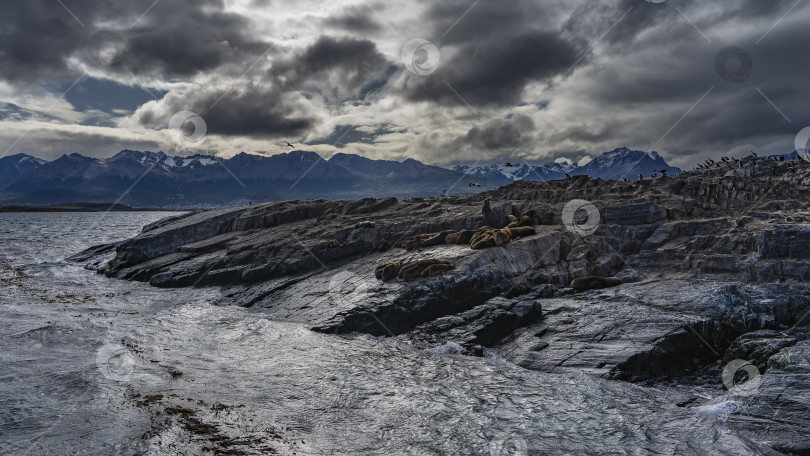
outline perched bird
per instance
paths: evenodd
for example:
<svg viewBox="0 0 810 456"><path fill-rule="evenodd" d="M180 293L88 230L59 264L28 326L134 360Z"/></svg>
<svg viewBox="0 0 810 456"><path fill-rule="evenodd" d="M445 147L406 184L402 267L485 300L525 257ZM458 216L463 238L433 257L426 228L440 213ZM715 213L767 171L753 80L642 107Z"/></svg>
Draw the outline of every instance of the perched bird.
<svg viewBox="0 0 810 456"><path fill-rule="evenodd" d="M563 173L566 179L569 179L571 177L568 173L564 172Z"/></svg>
<svg viewBox="0 0 810 456"><path fill-rule="evenodd" d="M643 180L644 178L642 174L639 174L639 180Z"/></svg>
<svg viewBox="0 0 810 456"><path fill-rule="evenodd" d="M656 178L658 177L657 173L654 172L651 177Z"/></svg>
<svg viewBox="0 0 810 456"><path fill-rule="evenodd" d="M622 182L628 182L628 179L626 178L621 179L624 181Z"/></svg>
<svg viewBox="0 0 810 456"><path fill-rule="evenodd" d="M665 169L663 169L659 171L662 175L664 177L666 177L667 170Z"/></svg>
<svg viewBox="0 0 810 456"><path fill-rule="evenodd" d="M759 157L758 156L754 151L751 151L752 156L755 158Z"/></svg>

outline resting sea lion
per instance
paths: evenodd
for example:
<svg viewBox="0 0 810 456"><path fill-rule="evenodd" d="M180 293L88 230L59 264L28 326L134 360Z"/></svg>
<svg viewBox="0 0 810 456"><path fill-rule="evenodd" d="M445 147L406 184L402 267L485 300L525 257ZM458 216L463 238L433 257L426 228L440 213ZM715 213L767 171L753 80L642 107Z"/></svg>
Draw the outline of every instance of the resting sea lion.
<svg viewBox="0 0 810 456"><path fill-rule="evenodd" d="M327 246L326 245L327 250L336 248L341 247L341 245L336 239L332 239L328 241Z"/></svg>
<svg viewBox="0 0 810 456"><path fill-rule="evenodd" d="M488 229L484 231L476 231L476 232L472 237L469 242L469 243L471 247L476 244L477 244L482 240L487 237L491 237L493 233L493 230Z"/></svg>
<svg viewBox="0 0 810 456"><path fill-rule="evenodd" d="M527 215L522 215L520 218L519 222L519 226L531 226L531 218Z"/></svg>
<svg viewBox="0 0 810 456"><path fill-rule="evenodd" d="M503 230L499 230L495 231L492 238L496 247L501 247L510 241L510 237L508 229Z"/></svg>
<svg viewBox="0 0 810 456"><path fill-rule="evenodd" d="M429 247L438 245L446 243L446 238L455 232L452 230L446 230L441 232L431 237L426 239L421 243L420 247Z"/></svg>
<svg viewBox="0 0 810 456"><path fill-rule="evenodd" d="M622 284L621 279L614 277L587 276L575 279L571 282L570 287L578 291L583 291L591 289L598 289L610 287Z"/></svg>
<svg viewBox="0 0 810 456"><path fill-rule="evenodd" d="M517 227L513 227L509 228L512 239L517 239L523 237L530 236L536 234L536 232L534 228L530 226L519 226Z"/></svg>
<svg viewBox="0 0 810 456"><path fill-rule="evenodd" d="M449 264L444 264L438 263L440 264L434 264L429 266L423 270L420 274L420 276L425 277L432 277L440 275L447 271L451 270L455 267Z"/></svg>
<svg viewBox="0 0 810 456"><path fill-rule="evenodd" d="M402 265L401 261L400 262L392 263L385 265L384 269L382 270L381 279L385 282L389 281L396 278Z"/></svg>
<svg viewBox="0 0 810 456"><path fill-rule="evenodd" d="M507 220L508 218L510 224L513 223L517 223L518 221L517 217L511 214L508 214L507 216Z"/></svg>
<svg viewBox="0 0 810 456"><path fill-rule="evenodd" d="M471 241L471 248L475 250L494 246L495 244L494 237L494 233L488 233Z"/></svg>
<svg viewBox="0 0 810 456"><path fill-rule="evenodd" d="M519 226L519 222L517 221L515 221L508 224L507 227L508 228L518 227Z"/></svg>
<svg viewBox="0 0 810 456"><path fill-rule="evenodd" d="M456 244L460 245L469 243L476 231L463 229L455 233L448 235L446 239L446 243L451 244Z"/></svg>

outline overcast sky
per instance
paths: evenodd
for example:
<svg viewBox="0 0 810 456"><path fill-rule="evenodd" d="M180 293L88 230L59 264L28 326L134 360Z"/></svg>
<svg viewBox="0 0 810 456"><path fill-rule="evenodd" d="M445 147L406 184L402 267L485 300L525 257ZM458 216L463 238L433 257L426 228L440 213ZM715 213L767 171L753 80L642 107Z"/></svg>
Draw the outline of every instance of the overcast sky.
<svg viewBox="0 0 810 456"><path fill-rule="evenodd" d="M672 165L689 167L709 156L792 152L796 135L810 123L810 0L437 0L431 1L285 0L133 0L125 2L78 0L27 0L0 2L0 156L24 152L47 159L74 152L103 157L127 148L186 155L200 151L228 157L242 151L272 155L290 150L283 141L327 157L337 152L400 160L411 157L428 163L490 162L500 157L540 162L564 159L578 161L621 146L660 152Z"/></svg>

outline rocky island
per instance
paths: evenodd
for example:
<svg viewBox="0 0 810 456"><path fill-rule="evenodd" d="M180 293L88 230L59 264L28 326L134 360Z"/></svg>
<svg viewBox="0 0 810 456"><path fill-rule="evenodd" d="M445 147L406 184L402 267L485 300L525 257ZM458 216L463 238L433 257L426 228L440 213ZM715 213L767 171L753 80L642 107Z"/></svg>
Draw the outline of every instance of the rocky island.
<svg viewBox="0 0 810 456"><path fill-rule="evenodd" d="M441 347L475 357L493 353L526 369L562 374L582 373L615 381L638 383L678 406L713 414L740 438L766 446L772 454L810 454L810 266L810 163L800 159L780 160L750 156L738 162L729 160L678 175L621 182L578 176L547 182L521 181L476 195L427 198L287 201L200 211L165 219L145 227L138 236L122 242L94 247L72 258L109 277L147 282L156 287L222 287L222 305L238 305L271 315L273 319L301 323L316 331L334 334L355 333L402 338L421 348ZM573 286L571 281L585 277L606 287Z"/></svg>

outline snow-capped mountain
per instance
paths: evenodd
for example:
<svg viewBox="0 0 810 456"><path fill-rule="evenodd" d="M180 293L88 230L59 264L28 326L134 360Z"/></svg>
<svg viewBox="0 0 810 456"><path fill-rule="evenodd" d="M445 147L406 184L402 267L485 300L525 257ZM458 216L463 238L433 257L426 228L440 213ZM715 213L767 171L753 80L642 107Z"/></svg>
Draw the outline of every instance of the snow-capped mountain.
<svg viewBox="0 0 810 456"><path fill-rule="evenodd" d="M26 154L18 154L0 158L0 188L4 187L16 179L30 171L39 168L46 162L42 160Z"/></svg>
<svg viewBox="0 0 810 456"><path fill-rule="evenodd" d="M474 177L485 178L507 182L519 180L546 181L564 178L566 173L570 175L586 175L596 178L619 180L623 178L630 180L636 180L640 175L647 177L664 169L670 175L682 172L679 168L669 166L664 159L655 152L636 151L623 147L603 154L583 166L579 166L572 164L553 162L539 166L535 166L524 163L510 162L474 167L461 165L453 167L454 171Z"/></svg>
<svg viewBox="0 0 810 456"><path fill-rule="evenodd" d="M519 180L547 181L565 178L564 173L573 170L577 166L564 163L550 163L540 166L534 166L526 163L512 162L507 162L485 166L475 167L460 165L453 168L454 171L471 176L501 180L507 182Z"/></svg>

